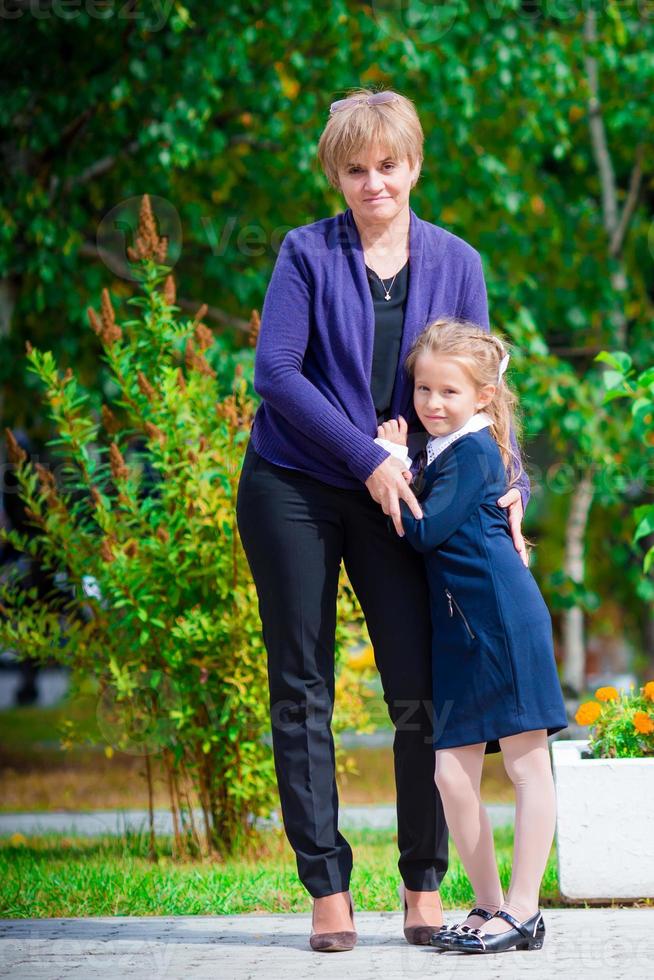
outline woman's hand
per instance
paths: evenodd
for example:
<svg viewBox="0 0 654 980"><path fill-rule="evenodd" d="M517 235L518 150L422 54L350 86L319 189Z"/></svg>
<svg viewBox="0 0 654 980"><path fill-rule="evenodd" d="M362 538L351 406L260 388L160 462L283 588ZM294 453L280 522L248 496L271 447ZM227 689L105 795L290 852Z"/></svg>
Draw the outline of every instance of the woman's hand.
<svg viewBox="0 0 654 980"><path fill-rule="evenodd" d="M505 508L509 508L508 515L509 523L515 549L519 553L524 565L528 568L529 562L525 543L521 529L521 524L524 514L521 496L518 488L513 487L497 501L498 506Z"/></svg>
<svg viewBox="0 0 654 980"><path fill-rule="evenodd" d="M392 518L396 531L400 537L404 537L399 500L405 500L415 518L420 519L424 516L415 496L408 485L407 473L410 479L410 474L400 460L389 456L372 473L365 482L366 486L374 500L381 505L383 512Z"/></svg>
<svg viewBox="0 0 654 980"><path fill-rule="evenodd" d="M402 446L407 447L408 426L406 421L400 414L397 419L391 419L379 425L377 434L379 438L383 438L391 442Z"/></svg>

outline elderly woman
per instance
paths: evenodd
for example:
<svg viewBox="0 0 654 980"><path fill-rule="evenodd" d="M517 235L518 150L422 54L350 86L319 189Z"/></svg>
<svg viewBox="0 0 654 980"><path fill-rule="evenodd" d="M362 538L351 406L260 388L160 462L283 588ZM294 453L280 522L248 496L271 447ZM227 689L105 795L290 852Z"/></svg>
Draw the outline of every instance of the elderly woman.
<svg viewBox="0 0 654 980"><path fill-rule="evenodd" d="M375 440L380 423L403 416L414 439L423 431L412 406L412 389L402 365L414 339L430 321L447 314L489 328L486 291L479 253L462 239L417 216L408 203L423 162L423 132L412 101L396 93L359 90L333 104L317 152L328 181L344 195L346 211L292 230L284 238L264 300L255 366L255 389L261 396L244 459L237 501L238 526L256 586L267 656L274 755L284 827L296 855L299 877L314 899L310 945L317 951L350 950L357 941L349 886L353 851L339 830L331 720L334 703L334 651L337 590L341 560L364 613L392 722L405 937L410 942L424 945L443 920L438 890L448 866L448 831L434 777L430 623L429 599L422 557L403 538L399 502L403 498L417 519L422 516L403 464ZM497 502L508 511L515 548L527 562L520 525L530 492L526 475Z"/></svg>

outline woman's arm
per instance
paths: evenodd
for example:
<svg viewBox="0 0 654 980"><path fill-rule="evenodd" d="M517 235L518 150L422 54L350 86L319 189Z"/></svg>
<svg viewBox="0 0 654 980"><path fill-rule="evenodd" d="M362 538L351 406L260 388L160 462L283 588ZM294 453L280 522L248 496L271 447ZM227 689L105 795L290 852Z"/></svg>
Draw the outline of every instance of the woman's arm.
<svg viewBox="0 0 654 980"><path fill-rule="evenodd" d="M294 246L292 229L283 240L268 287L263 306L255 359L254 387L258 394L310 440L319 444L344 461L356 477L364 483L373 472L390 454L359 429L322 394L302 373L302 365L308 342L312 299L309 277L298 249Z"/></svg>
<svg viewBox="0 0 654 980"><path fill-rule="evenodd" d="M480 254L475 251L474 258L470 267L464 288L463 301L458 318L468 320L489 331L488 299ZM512 485L519 490L522 501L523 514L530 498L530 482L525 470ZM511 447L517 460L521 460L521 456L514 430L511 426L509 438Z"/></svg>
<svg viewBox="0 0 654 980"><path fill-rule="evenodd" d="M449 538L471 515L480 505L485 496L489 478L495 478L488 472L489 458L472 440L462 439L452 445L426 497L420 499L423 516L421 520L416 520L403 502L400 506L403 526L407 540L417 551L426 552L433 550Z"/></svg>

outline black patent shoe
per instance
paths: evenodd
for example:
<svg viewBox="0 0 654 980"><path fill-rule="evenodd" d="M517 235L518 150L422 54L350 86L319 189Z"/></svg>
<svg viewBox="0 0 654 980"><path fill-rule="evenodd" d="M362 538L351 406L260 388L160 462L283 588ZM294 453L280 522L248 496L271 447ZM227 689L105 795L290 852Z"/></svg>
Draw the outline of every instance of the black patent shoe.
<svg viewBox="0 0 654 980"><path fill-rule="evenodd" d="M440 929L432 933L429 942L432 946L442 949L450 949L450 940L454 937L467 934L472 931L472 927L461 924L456 924L452 926L441 926ZM493 917L493 914L484 909L476 907L469 912L467 918L475 915L480 917L487 921Z"/></svg>
<svg viewBox="0 0 654 980"><path fill-rule="evenodd" d="M513 927L509 930L498 934L483 933L480 929L475 929L461 935L455 935L447 949L469 953L491 953L508 951L513 949L520 950L533 950L542 948L545 936L545 927L543 918L540 910L533 916L521 923L514 917L504 910L499 910L493 917L501 917Z"/></svg>

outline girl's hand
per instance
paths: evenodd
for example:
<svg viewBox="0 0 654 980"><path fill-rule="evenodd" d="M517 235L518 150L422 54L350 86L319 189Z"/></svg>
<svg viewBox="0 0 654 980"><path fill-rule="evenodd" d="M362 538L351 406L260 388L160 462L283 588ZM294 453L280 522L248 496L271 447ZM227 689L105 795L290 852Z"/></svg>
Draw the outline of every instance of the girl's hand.
<svg viewBox="0 0 654 980"><path fill-rule="evenodd" d="M380 504L384 513L392 518L395 529L400 537L404 535L399 500L404 499L416 519L422 519L422 511L414 494L408 485L406 476L407 472L401 461L389 456L377 467L365 482L366 486L374 500Z"/></svg>
<svg viewBox="0 0 654 980"><path fill-rule="evenodd" d="M400 415L397 420L393 419L389 420L378 426L378 430L377 434L379 438L384 438L393 443L406 447L407 443L408 426L406 420Z"/></svg>
<svg viewBox="0 0 654 980"><path fill-rule="evenodd" d="M517 487L513 487L497 501L498 506L505 508L509 508L508 515L509 523L515 549L519 553L524 565L528 568L529 562L525 542L521 530L521 524L524 514L521 496Z"/></svg>

